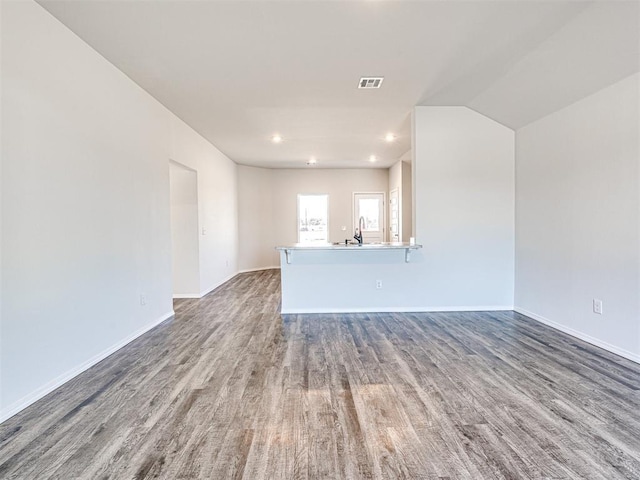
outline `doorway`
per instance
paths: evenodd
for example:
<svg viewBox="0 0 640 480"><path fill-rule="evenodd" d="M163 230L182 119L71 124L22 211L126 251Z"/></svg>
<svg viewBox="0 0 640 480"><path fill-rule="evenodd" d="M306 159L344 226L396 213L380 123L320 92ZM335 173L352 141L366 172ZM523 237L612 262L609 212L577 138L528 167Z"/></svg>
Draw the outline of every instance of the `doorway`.
<svg viewBox="0 0 640 480"><path fill-rule="evenodd" d="M353 193L354 205L353 209L354 215L354 230L359 228L360 219L362 218L364 225L362 233L364 243L379 243L385 241L385 193Z"/></svg>
<svg viewBox="0 0 640 480"><path fill-rule="evenodd" d="M199 298L200 287L199 270L199 250L197 172L179 163L171 161L169 162L170 182L172 265L172 272L173 294L174 298Z"/></svg>

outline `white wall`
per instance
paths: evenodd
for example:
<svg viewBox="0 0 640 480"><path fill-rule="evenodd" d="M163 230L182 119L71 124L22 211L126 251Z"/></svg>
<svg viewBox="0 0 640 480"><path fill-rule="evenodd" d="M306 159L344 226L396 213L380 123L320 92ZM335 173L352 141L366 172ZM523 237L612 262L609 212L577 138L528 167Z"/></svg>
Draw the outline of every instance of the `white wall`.
<svg viewBox="0 0 640 480"><path fill-rule="evenodd" d="M225 257L230 258L229 273L235 270L236 166L34 2L2 2L2 295L0 420L6 418L172 314L169 165L170 158L187 165L197 155L200 196L204 208L201 208L201 224L216 230L215 243L223 245L219 258L205 252L201 259L207 262L206 269L200 268L205 284L216 284L227 276ZM146 295L146 306L141 306L140 295ZM214 190L209 196L200 195L200 191Z"/></svg>
<svg viewBox="0 0 640 480"><path fill-rule="evenodd" d="M197 184L197 172L174 162L169 162L170 174L171 234L172 256L172 282L174 298L198 298L200 290L199 256L199 230Z"/></svg>
<svg viewBox="0 0 640 480"><path fill-rule="evenodd" d="M239 252L238 267L242 271L265 268L273 268L279 265L277 253L275 250L274 229L273 176L274 170L238 165L238 220Z"/></svg>
<svg viewBox="0 0 640 480"><path fill-rule="evenodd" d="M640 362L640 74L636 74L517 131L516 307L519 311L622 355ZM592 303L594 297L603 301L603 315L593 314Z"/></svg>
<svg viewBox="0 0 640 480"><path fill-rule="evenodd" d="M337 242L352 238L354 234L353 213L353 192L388 192L388 169L283 169L274 171L273 179L274 197L275 233L274 240L277 245L285 245L297 242L297 194L325 193L329 194L329 242ZM347 227L344 232L341 227Z"/></svg>
<svg viewBox="0 0 640 480"><path fill-rule="evenodd" d="M197 171L198 183L198 192L200 280L200 295L205 295L237 273L238 243L238 222L237 165L184 123L171 114L171 142L169 158L174 161Z"/></svg>
<svg viewBox="0 0 640 480"><path fill-rule="evenodd" d="M424 245L424 261L420 274L425 305L457 306L463 308L474 306L499 306L508 307L513 305L514 266L514 131L465 107L416 107L413 116L413 176L415 196L415 229L417 242Z"/></svg>
<svg viewBox="0 0 640 480"><path fill-rule="evenodd" d="M334 242L343 241L347 238L351 239L354 235L353 222L353 192L388 192L388 169L276 169L272 170L246 166L238 168L239 197L240 265L241 270L272 267L279 265L279 257L274 247L278 245L289 245L297 242L297 194L325 193L329 195L329 241Z"/></svg>
<svg viewBox="0 0 640 480"><path fill-rule="evenodd" d="M3 236L2 221L2 201L3 197L2 188L2 169L4 153L4 149L2 141L3 133L2 123L4 115L3 104L2 85L3 81L1 72L3 63L3 39L0 31L0 350L1 350L3 342L2 338L3 336L2 318L4 307L3 309L2 296L2 282L4 266L2 262L2 240ZM1 393L3 382L3 359L0 351L0 412L2 411L2 406ZM0 1L0 28L2 28L3 6L3 2ZM2 416L0 413L0 422L2 421Z"/></svg>

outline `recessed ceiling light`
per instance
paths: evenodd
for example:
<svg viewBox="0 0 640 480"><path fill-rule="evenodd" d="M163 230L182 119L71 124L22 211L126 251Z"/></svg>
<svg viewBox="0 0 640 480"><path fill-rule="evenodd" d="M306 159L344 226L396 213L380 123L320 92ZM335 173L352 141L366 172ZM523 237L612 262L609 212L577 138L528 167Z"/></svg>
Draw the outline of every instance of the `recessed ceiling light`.
<svg viewBox="0 0 640 480"><path fill-rule="evenodd" d="M317 163L317 159L314 157L312 157L307 161L307 165L315 165Z"/></svg>
<svg viewBox="0 0 640 480"><path fill-rule="evenodd" d="M276 134L272 136L272 142L278 144L276 143L281 143L283 140L282 136L278 134Z"/></svg>
<svg viewBox="0 0 640 480"><path fill-rule="evenodd" d="M377 160L376 156L374 155L372 155L369 157L369 161L372 163L376 162Z"/></svg>
<svg viewBox="0 0 640 480"><path fill-rule="evenodd" d="M388 133L387 135L386 133L385 140L388 142L392 142L397 138L392 133Z"/></svg>

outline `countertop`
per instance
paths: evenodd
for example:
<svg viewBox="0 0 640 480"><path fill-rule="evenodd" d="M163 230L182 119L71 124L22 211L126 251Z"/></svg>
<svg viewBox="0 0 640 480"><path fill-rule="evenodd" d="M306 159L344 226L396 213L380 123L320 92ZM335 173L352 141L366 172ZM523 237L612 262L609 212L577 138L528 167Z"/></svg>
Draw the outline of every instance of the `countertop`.
<svg viewBox="0 0 640 480"><path fill-rule="evenodd" d="M382 242L380 243L365 243L361 244L353 243L347 244L343 243L335 244L328 243L322 244L302 244L298 243L289 245L274 247L278 250L361 250L384 249L418 249L423 247L419 244L412 244L404 242Z"/></svg>

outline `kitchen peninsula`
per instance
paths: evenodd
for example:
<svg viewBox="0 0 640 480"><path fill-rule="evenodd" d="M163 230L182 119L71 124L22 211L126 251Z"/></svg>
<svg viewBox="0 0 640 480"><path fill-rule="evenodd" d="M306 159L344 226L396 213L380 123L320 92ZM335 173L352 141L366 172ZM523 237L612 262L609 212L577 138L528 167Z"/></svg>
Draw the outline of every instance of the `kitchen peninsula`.
<svg viewBox="0 0 640 480"><path fill-rule="evenodd" d="M393 243L348 244L297 244L275 247L280 253L282 292L282 303L281 310L283 314L296 313L377 312L400 311L402 303L402 283L397 280L403 276L403 270L410 268L412 253L420 249L421 244Z"/></svg>

